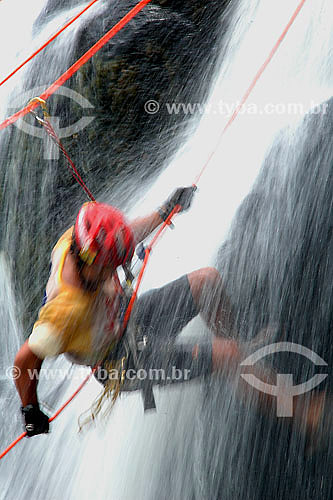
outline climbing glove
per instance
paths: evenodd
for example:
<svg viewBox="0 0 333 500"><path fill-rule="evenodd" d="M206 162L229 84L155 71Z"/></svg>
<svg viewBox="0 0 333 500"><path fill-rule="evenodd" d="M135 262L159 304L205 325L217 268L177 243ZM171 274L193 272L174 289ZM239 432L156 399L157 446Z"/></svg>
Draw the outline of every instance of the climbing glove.
<svg viewBox="0 0 333 500"><path fill-rule="evenodd" d="M183 187L177 188L171 196L167 200L159 209L159 214L161 218L165 221L176 206L176 205L180 205L179 213L185 211L189 209L191 205L194 193L198 187L194 186L190 186L188 187Z"/></svg>
<svg viewBox="0 0 333 500"><path fill-rule="evenodd" d="M40 434L49 432L49 417L42 412L39 408L38 404L36 405L30 404L21 408L21 411L25 421L25 427L28 437L32 437L32 436Z"/></svg>

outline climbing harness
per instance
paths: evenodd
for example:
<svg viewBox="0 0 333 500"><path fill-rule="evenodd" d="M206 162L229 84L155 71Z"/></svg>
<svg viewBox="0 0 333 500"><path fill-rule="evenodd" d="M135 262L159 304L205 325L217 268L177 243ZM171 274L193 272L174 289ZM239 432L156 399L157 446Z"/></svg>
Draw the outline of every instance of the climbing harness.
<svg viewBox="0 0 333 500"><path fill-rule="evenodd" d="M45 103L48 97L52 94L66 81L102 47L134 17L139 12L152 0L141 0L132 10L90 49L70 68L40 96L32 101L24 108L10 117L0 124L0 131L15 122L19 118L24 116L38 107L39 104ZM199 180L216 152L218 146L226 132L238 115L242 107L246 101L260 78L280 46L304 5L307 0L302 0L295 11L286 27L267 58L256 74L251 84L231 117L221 133L217 146L213 151L192 186L196 187ZM165 228L169 226L174 215L181 209L178 204L169 215L160 227L152 241L144 250L144 260L137 281L137 283L125 313L123 326L125 330L128 323L142 278L152 249L161 235ZM97 369L99 365L96 365L74 393L49 420L50 423L56 418L81 390L90 379ZM26 436L26 432L24 432L0 454L0 459L4 457L16 444ZM52 139L54 139L66 157L74 171L77 172L75 167L72 163L57 137ZM121 389L121 385L124 380L124 370L121 368L121 376L119 380L119 385L116 387L117 397ZM45 127L51 137L54 132L52 128L47 126L47 121L44 116ZM122 358L120 368L124 367L125 359ZM78 179L78 182L84 187Z"/></svg>

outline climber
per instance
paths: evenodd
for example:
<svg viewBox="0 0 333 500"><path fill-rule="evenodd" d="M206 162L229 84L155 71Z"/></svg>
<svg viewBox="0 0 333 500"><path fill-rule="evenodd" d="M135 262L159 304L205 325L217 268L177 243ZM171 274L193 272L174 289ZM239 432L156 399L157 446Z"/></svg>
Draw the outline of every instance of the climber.
<svg viewBox="0 0 333 500"><path fill-rule="evenodd" d="M163 222L177 205L184 211L190 207L195 187L177 188L169 200L149 216L128 223L122 213L109 205L95 202L86 203L80 209L74 227L67 230L53 249L51 273L46 289L46 296L31 334L16 355L15 364L21 371L21 376L14 381L22 402L22 412L28 437L49 431L48 417L40 410L37 395L37 378L29 375L40 371L44 358L64 353L72 362L92 366L117 350L119 341L123 337L122 314L128 302L126 295L118 277L117 268L122 265L126 269L132 258L135 246L143 240ZM153 359L152 353L161 353L156 359L165 364L165 354L177 368L188 369L191 378L208 373L230 359L240 360L236 341L221 338L231 331L231 308L224 291L220 275L215 268L204 268L190 273L161 288L148 292L138 299L132 315L139 328L149 340L148 347L144 352L145 366ZM200 312L215 336L213 343L197 344L190 346L176 346L174 340L187 323Z"/></svg>

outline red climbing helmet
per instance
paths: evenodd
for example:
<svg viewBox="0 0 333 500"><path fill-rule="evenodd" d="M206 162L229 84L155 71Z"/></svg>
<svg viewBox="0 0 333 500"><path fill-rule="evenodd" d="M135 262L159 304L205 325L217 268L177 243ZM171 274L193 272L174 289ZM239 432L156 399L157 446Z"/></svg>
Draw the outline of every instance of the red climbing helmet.
<svg viewBox="0 0 333 500"><path fill-rule="evenodd" d="M88 265L95 263L99 263L103 265L111 265L115 268L127 262L133 257L134 249L134 240L132 231L128 225L123 215L120 211L109 205L96 202L87 202L81 208L78 214L74 229L74 238L80 259Z"/></svg>

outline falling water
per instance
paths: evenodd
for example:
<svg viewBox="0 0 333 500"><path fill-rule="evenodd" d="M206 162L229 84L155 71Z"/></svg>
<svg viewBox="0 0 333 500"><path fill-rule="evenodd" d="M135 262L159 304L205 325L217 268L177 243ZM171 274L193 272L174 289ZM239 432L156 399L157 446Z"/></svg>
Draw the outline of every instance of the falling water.
<svg viewBox="0 0 333 500"><path fill-rule="evenodd" d="M216 152L203 176L191 211L176 219L176 229L167 233L152 257L141 291L161 285L194 268L215 264L220 268L236 311L239 336L250 338L267 325L275 327L278 337L311 347L329 363L332 353L327 338L332 324L331 315L330 216L332 148L330 143L332 106L314 108L331 97L333 40L330 25L333 7L328 0L308 1L273 61L251 95L249 104L216 147L220 133L235 106L296 8L298 1L266 2L258 0L249 2L243 1L233 11L228 33L228 42L221 55L220 68L200 123L175 159L133 208L131 214L144 213L156 207L175 186L192 182L213 148ZM215 379L182 387L156 390L157 414L143 414L141 396L133 393L119 401L108 421L77 434L77 417L88 408L100 389L94 380L52 425L52 434L21 442L1 463L1 499L112 499L241 499L331 498L331 471L328 451L305 455L303 434L275 418L261 417L253 408L237 401L231 382ZM20 302L14 299L10 264L2 256L0 269L5 291L1 296L1 310L3 318L2 342L5 347L1 367L10 366L20 340ZM85 373L60 358L47 366L69 371L71 377L58 376L55 381L40 380L40 400L51 413L72 393ZM18 412L19 402L12 383L3 379L1 447L5 446L21 430L20 421L12 416ZM38 193L23 192L26 208L37 199L42 211L42 230L47 229L47 213L55 205L49 200L46 185L55 176L50 166L43 174ZM15 200L20 187L12 186L2 227L7 229L5 240L7 249L16 244L11 238L19 217ZM300 383L308 378L312 368L293 357ZM199 318L186 329L185 335L208 334ZM297 114L285 110L288 103L300 104ZM290 369L290 361L282 360L276 366ZM17 151L22 155L26 144L22 138ZM22 89L31 86L28 72ZM65 219L69 220L71 210L66 207ZM31 173L29 180L33 186L37 182ZM26 281L22 293L30 294ZM43 288L43 281L38 278L38 287ZM55 76L60 67L52 66Z"/></svg>

